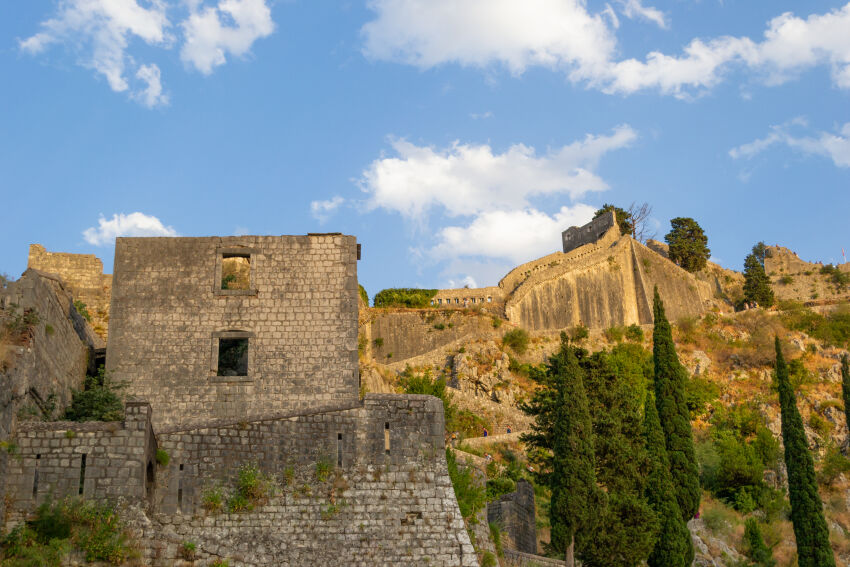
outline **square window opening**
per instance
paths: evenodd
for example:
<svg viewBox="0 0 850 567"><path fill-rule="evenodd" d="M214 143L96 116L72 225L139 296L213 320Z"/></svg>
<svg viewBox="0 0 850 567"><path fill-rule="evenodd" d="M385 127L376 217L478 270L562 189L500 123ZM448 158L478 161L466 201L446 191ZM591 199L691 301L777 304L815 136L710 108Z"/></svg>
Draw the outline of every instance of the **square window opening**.
<svg viewBox="0 0 850 567"><path fill-rule="evenodd" d="M251 261L250 254L244 254L222 253L221 270L221 290L249 290L251 282Z"/></svg>
<svg viewBox="0 0 850 567"><path fill-rule="evenodd" d="M248 338L219 338L218 361L218 365L217 376L248 376Z"/></svg>

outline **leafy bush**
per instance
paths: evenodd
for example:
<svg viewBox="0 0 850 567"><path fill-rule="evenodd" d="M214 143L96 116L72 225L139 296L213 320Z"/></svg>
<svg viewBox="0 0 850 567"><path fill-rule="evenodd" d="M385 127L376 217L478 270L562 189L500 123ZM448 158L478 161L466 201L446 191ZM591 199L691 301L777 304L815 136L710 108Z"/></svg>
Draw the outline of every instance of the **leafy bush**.
<svg viewBox="0 0 850 567"><path fill-rule="evenodd" d="M502 324L503 320L497 317L493 317L492 320L492 324L493 328L499 328Z"/></svg>
<svg viewBox="0 0 850 567"><path fill-rule="evenodd" d="M419 394L430 395L438 398L443 402L444 416L447 431L459 431L465 436L477 436L487 425L485 421L475 414L468 410L459 410L452 401L451 395L447 388L446 382L444 378L433 379L429 369L422 376L415 372L408 366L400 375L400 383L405 394Z"/></svg>
<svg viewBox="0 0 850 567"><path fill-rule="evenodd" d="M792 276L790 275L784 275L779 279L779 283L783 285L787 285L792 284L794 280Z"/></svg>
<svg viewBox="0 0 850 567"><path fill-rule="evenodd" d="M691 418L695 418L705 412L707 404L711 403L718 398L720 392L719 387L715 383L697 376L694 376L685 383L685 391L686 403L690 412Z"/></svg>
<svg viewBox="0 0 850 567"><path fill-rule="evenodd" d="M574 327L569 334L570 340L574 342L579 342L589 337L589 330L587 326L581 324Z"/></svg>
<svg viewBox="0 0 850 567"><path fill-rule="evenodd" d="M830 445L825 454L821 464L821 469L818 476L821 483L826 486L830 486L837 480L840 475L850 472L850 459L844 456L836 446Z"/></svg>
<svg viewBox="0 0 850 567"><path fill-rule="evenodd" d="M810 417L809 422L810 427L823 439L828 439L834 427L833 424L818 414L813 412Z"/></svg>
<svg viewBox="0 0 850 567"><path fill-rule="evenodd" d="M112 381L102 365L95 376L86 376L83 391L72 390L72 404L65 410L64 419L77 422L94 421L118 421L122 419L124 414L122 401L119 395L120 390L124 388L126 384Z"/></svg>
<svg viewBox="0 0 850 567"><path fill-rule="evenodd" d="M514 480L504 477L497 477L486 481L486 497L487 501L496 500L503 495L511 493L516 491L516 484Z"/></svg>
<svg viewBox="0 0 850 567"><path fill-rule="evenodd" d="M469 522L473 522L478 511L483 508L486 501L486 494L484 486L476 480L473 467L469 467L458 463L454 451L447 446L446 451L446 458L449 474L462 517Z"/></svg>
<svg viewBox="0 0 850 567"><path fill-rule="evenodd" d="M850 274L839 269L838 267L831 264L828 264L821 267L820 273L827 276L830 282L834 284L839 289L843 289L850 281Z"/></svg>
<svg viewBox="0 0 850 567"><path fill-rule="evenodd" d="M182 558L188 561L194 561L197 547L195 543L191 541L183 541L180 551L180 554Z"/></svg>
<svg viewBox="0 0 850 567"><path fill-rule="evenodd" d="M496 523L491 522L489 525L490 535L495 547L496 551L498 557L504 557L503 548L501 538L501 531L500 526Z"/></svg>
<svg viewBox="0 0 850 567"><path fill-rule="evenodd" d="M369 304L369 298L367 293L365 289L362 285L358 284L359 292L359 294L361 298L368 307Z"/></svg>
<svg viewBox="0 0 850 567"><path fill-rule="evenodd" d="M383 347L384 341L382 337L378 337L378 338L373 339L373 345L377 348Z"/></svg>
<svg viewBox="0 0 850 567"><path fill-rule="evenodd" d="M214 513L221 511L224 501L224 496L223 489L219 486L218 486L205 489L202 494L202 507L209 512Z"/></svg>
<svg viewBox="0 0 850 567"><path fill-rule="evenodd" d="M80 300L74 300L73 303L75 309L86 321L91 322L91 316L87 309L86 304Z"/></svg>
<svg viewBox="0 0 850 567"><path fill-rule="evenodd" d="M493 553L489 551L485 551L481 559L480 563L481 567L498 567L499 564L496 557Z"/></svg>
<svg viewBox="0 0 850 567"><path fill-rule="evenodd" d="M613 326L604 330L603 334L608 342L621 342L625 334L625 329L621 326Z"/></svg>
<svg viewBox="0 0 850 567"><path fill-rule="evenodd" d="M826 315L822 315L811 310L796 302L784 302L779 306L782 310L782 322L791 330L801 331L829 345L843 347L850 347L850 308L846 303Z"/></svg>
<svg viewBox="0 0 850 567"><path fill-rule="evenodd" d="M446 327L444 323L440 322L433 325L433 328L437 330L444 330Z"/></svg>
<svg viewBox="0 0 850 567"><path fill-rule="evenodd" d="M751 517L745 521L745 530L744 534L745 552L748 558L752 560L753 567L774 567L777 561L773 559L771 550L767 546L764 541L756 519Z"/></svg>
<svg viewBox="0 0 850 567"><path fill-rule="evenodd" d="M326 482L328 479L334 467L332 462L328 459L320 459L316 462L315 469L316 478L318 482Z"/></svg>
<svg viewBox="0 0 850 567"><path fill-rule="evenodd" d="M625 328L625 334L626 338L630 341L637 342L642 342L644 339L644 334L643 330L638 324L632 324Z"/></svg>
<svg viewBox="0 0 850 567"><path fill-rule="evenodd" d="M162 449L157 449L155 457L156 462L161 466L167 466L170 461L170 457L168 453Z"/></svg>
<svg viewBox="0 0 850 567"><path fill-rule="evenodd" d="M429 307L431 299L437 294L438 290L434 289L404 288L392 288L379 291L374 298L374 307L397 307L420 308Z"/></svg>
<svg viewBox="0 0 850 567"><path fill-rule="evenodd" d="M527 349L529 338L528 332L521 328L513 329L507 332L503 336L502 341L505 346L509 347L517 353L522 355Z"/></svg>

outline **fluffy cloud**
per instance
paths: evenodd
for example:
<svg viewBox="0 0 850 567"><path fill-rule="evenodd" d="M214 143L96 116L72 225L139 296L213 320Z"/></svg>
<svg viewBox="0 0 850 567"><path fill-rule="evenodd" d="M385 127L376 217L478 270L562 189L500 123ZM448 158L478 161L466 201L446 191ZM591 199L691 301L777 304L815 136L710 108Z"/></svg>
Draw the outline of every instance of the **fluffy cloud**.
<svg viewBox="0 0 850 567"><path fill-rule="evenodd" d="M517 264L557 251L561 232L571 226L584 224L592 218L595 208L580 203L572 207L563 207L553 216L535 209L484 212L479 215L467 226L448 226L439 231L437 245L430 251L434 257L443 259L465 256L482 256L492 258L506 258Z"/></svg>
<svg viewBox="0 0 850 567"><path fill-rule="evenodd" d="M93 69L105 78L113 91L122 92L130 90L125 71L127 66L134 66L132 59L125 53L131 39L138 39L151 46L168 46L172 40L165 5L161 0L152 0L143 5L135 0L60 0L56 16L41 23L42 31L20 42L20 49L31 54L39 54L55 43L67 44L82 54L80 62L83 66ZM137 69L142 72L144 65ZM141 97L147 98L142 92Z"/></svg>
<svg viewBox="0 0 850 567"><path fill-rule="evenodd" d="M97 227L91 227L82 232L86 242L96 246L104 246L111 245L116 237L127 236L177 236L175 229L169 226L164 226L158 217L146 215L140 212L136 212L129 214L114 214L112 218L108 220L100 216Z"/></svg>
<svg viewBox="0 0 850 567"><path fill-rule="evenodd" d="M324 224L330 217L346 200L340 196L334 196L333 198L326 200L312 201L310 207L312 216L322 224Z"/></svg>
<svg viewBox="0 0 850 567"><path fill-rule="evenodd" d="M623 14L630 19L643 19L654 23L663 29L667 29L669 25L663 12L651 6L644 6L640 0L620 0L619 4L621 5Z"/></svg>
<svg viewBox="0 0 850 567"><path fill-rule="evenodd" d="M815 14L804 19L787 12L771 20L760 42L744 37L721 37L705 41L694 38L677 57L651 51L644 60L634 59L616 60L616 39L607 21L616 29L617 17L608 5L603 13L591 14L583 0L464 0L374 0L369 4L377 17L363 27L364 53L373 58L410 64L425 68L453 62L468 66L485 67L496 64L506 66L513 74L520 74L533 65L562 70L574 81L583 81L605 92L627 94L650 89L678 96L688 96L688 91L708 89L721 81L725 72L736 66L751 70L763 76L768 84L777 84L790 79L802 71L820 65L830 66L834 83L841 88L850 87L850 4L824 14ZM635 0L619 0L625 16L644 18L666 27L664 14Z"/></svg>
<svg viewBox="0 0 850 567"><path fill-rule="evenodd" d="M271 18L271 11L264 0L221 0L216 7L207 7L199 5L198 0L194 0L191 13L188 19L182 23L186 39L181 51L181 59L205 74L210 74L215 67L222 65L226 62L226 54L241 57L248 53L256 40L270 35L274 30L274 24Z"/></svg>
<svg viewBox="0 0 850 567"><path fill-rule="evenodd" d="M368 208L381 208L400 213L408 218L422 220L430 210L437 208L450 216L474 215L487 211L524 209L530 206L529 198L545 195L566 195L575 200L590 191L602 191L608 186L594 171L600 158L610 151L628 146L637 138L636 132L627 124L616 128L611 135L588 136L583 140L538 155L534 148L521 144L514 144L502 153L495 153L489 145L462 144L457 142L444 149L422 146L398 139L390 141L396 156L376 159L363 173L358 185L369 195Z"/></svg>
<svg viewBox="0 0 850 567"><path fill-rule="evenodd" d="M806 121L798 118L782 125L773 126L767 136L742 145L730 150L729 155L736 159L744 158L749 159L776 145L785 145L796 151L806 154L820 155L831 159L837 167L850 167L850 123L845 123L837 133L817 132L812 136L800 135L794 135L791 130L809 127Z"/></svg>
<svg viewBox="0 0 850 567"><path fill-rule="evenodd" d="M266 0L220 0L215 7L205 5L202 0L59 0L55 15L43 22L39 32L19 42L20 50L31 55L43 54L53 45L63 45L78 58L78 63L104 77L113 91L128 92L131 98L148 107L160 106L168 103L168 97L164 94L159 65L138 63L130 52L133 42L141 42L152 47L170 49L178 40L172 32L174 27L168 15L176 15L179 22L181 10L184 18L179 27L184 32L181 55L184 60L206 74L225 62L225 55L242 56L249 52L254 41L272 33L274 26Z"/></svg>

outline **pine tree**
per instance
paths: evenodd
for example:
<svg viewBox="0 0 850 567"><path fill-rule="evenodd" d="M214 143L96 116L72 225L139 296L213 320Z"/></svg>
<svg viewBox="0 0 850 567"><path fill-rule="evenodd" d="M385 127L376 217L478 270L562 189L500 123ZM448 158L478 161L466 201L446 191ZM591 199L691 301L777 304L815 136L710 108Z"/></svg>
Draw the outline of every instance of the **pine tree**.
<svg viewBox="0 0 850 567"><path fill-rule="evenodd" d="M845 412L846 422L848 428L848 432L850 432L850 361L847 354L843 354L841 361L842 389Z"/></svg>
<svg viewBox="0 0 850 567"><path fill-rule="evenodd" d="M746 556L751 560L754 567L775 567L776 561L773 557L770 548L767 547L764 541L757 522L752 516L745 521L745 527L744 540L747 550Z"/></svg>
<svg viewBox="0 0 850 567"><path fill-rule="evenodd" d="M594 220L610 210L614 211L616 221L620 228L621 235L632 235L635 229L634 221L631 212L615 206L611 204L606 203L594 213Z"/></svg>
<svg viewBox="0 0 850 567"><path fill-rule="evenodd" d="M664 436L653 395L648 395L645 406L643 435L650 462L650 468L646 488L646 496L657 517L659 528L657 539L647 561L648 567L690 567L694 553L690 534L676 499L672 480Z"/></svg>
<svg viewBox="0 0 850 567"><path fill-rule="evenodd" d="M744 275L745 281L743 286L744 296L744 300L748 302L753 302L763 307L770 307L775 301L774 293L771 287L770 280L765 271L764 266L764 259L771 256L768 250L761 241L753 247L752 253L745 258L744 267Z"/></svg>
<svg viewBox="0 0 850 567"><path fill-rule="evenodd" d="M813 460L809 450L802 419L796 404L796 398L789 380L789 372L782 353L778 336L775 340L776 358L776 375L781 411L781 430L785 448L785 460L788 476L789 495L791 504L791 515L796 541L799 567L835 567L835 562L833 552L830 546L827 527L820 498L817 489Z"/></svg>
<svg viewBox="0 0 850 567"><path fill-rule="evenodd" d="M592 537L598 510L604 505L604 495L596 484L592 426L583 381L585 375L578 361L588 354L582 349L570 346L562 332L560 351L549 359L545 372L534 373L532 378L543 386L522 409L536 418L530 433L523 435L522 439L530 449L539 449L540 481L551 489L550 520L552 549L566 557L568 565L574 565L575 549L581 549L587 539Z"/></svg>
<svg viewBox="0 0 850 567"><path fill-rule="evenodd" d="M631 567L643 564L653 548L657 530L656 517L645 496L646 479L650 464L643 439L643 405L641 397L647 377L642 368L625 369L616 367L616 362L632 356L634 348L645 353L638 345L624 345L622 349L610 353L598 352L579 361L585 372L585 384L590 412L593 417L594 445L597 481L607 491L607 505L598 512L599 520L594 535L581 551L580 556L585 567ZM640 388L634 388L635 383L640 384Z"/></svg>
<svg viewBox="0 0 850 567"><path fill-rule="evenodd" d="M669 246L668 253L668 258L689 272L695 272L704 268L710 255L710 250L707 246L707 238L702 228L693 218L679 217L671 220L671 231L665 236L665 240Z"/></svg>
<svg viewBox="0 0 850 567"><path fill-rule="evenodd" d="M656 288L654 294L654 315L653 346L655 397L660 422L665 434L665 440L676 496L683 518L686 522L698 512L701 495L698 467L696 460L685 390L687 373L678 360L673 341L671 327L665 315L663 304Z"/></svg>

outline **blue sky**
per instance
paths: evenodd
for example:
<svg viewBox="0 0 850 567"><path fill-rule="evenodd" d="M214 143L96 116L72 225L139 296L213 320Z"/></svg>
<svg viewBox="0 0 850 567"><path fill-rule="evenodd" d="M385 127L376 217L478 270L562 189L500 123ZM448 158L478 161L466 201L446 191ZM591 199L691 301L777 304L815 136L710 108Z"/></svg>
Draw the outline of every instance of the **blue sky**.
<svg viewBox="0 0 850 567"><path fill-rule="evenodd" d="M356 1L186 0L60 0L0 3L0 199L3 212L0 270L17 277L25 268L28 243L38 242L55 251L97 254L111 271L115 235L165 235L296 234L337 231L356 235L364 247L358 275L370 294L389 286L493 285L512 265L558 250L560 230L587 221L599 204L649 202L660 239L674 216L692 216L705 228L715 261L737 270L755 241L789 246L806 260L841 261L841 248L850 248L848 222L850 173L850 5L837 2L642 0L370 0Z"/></svg>

